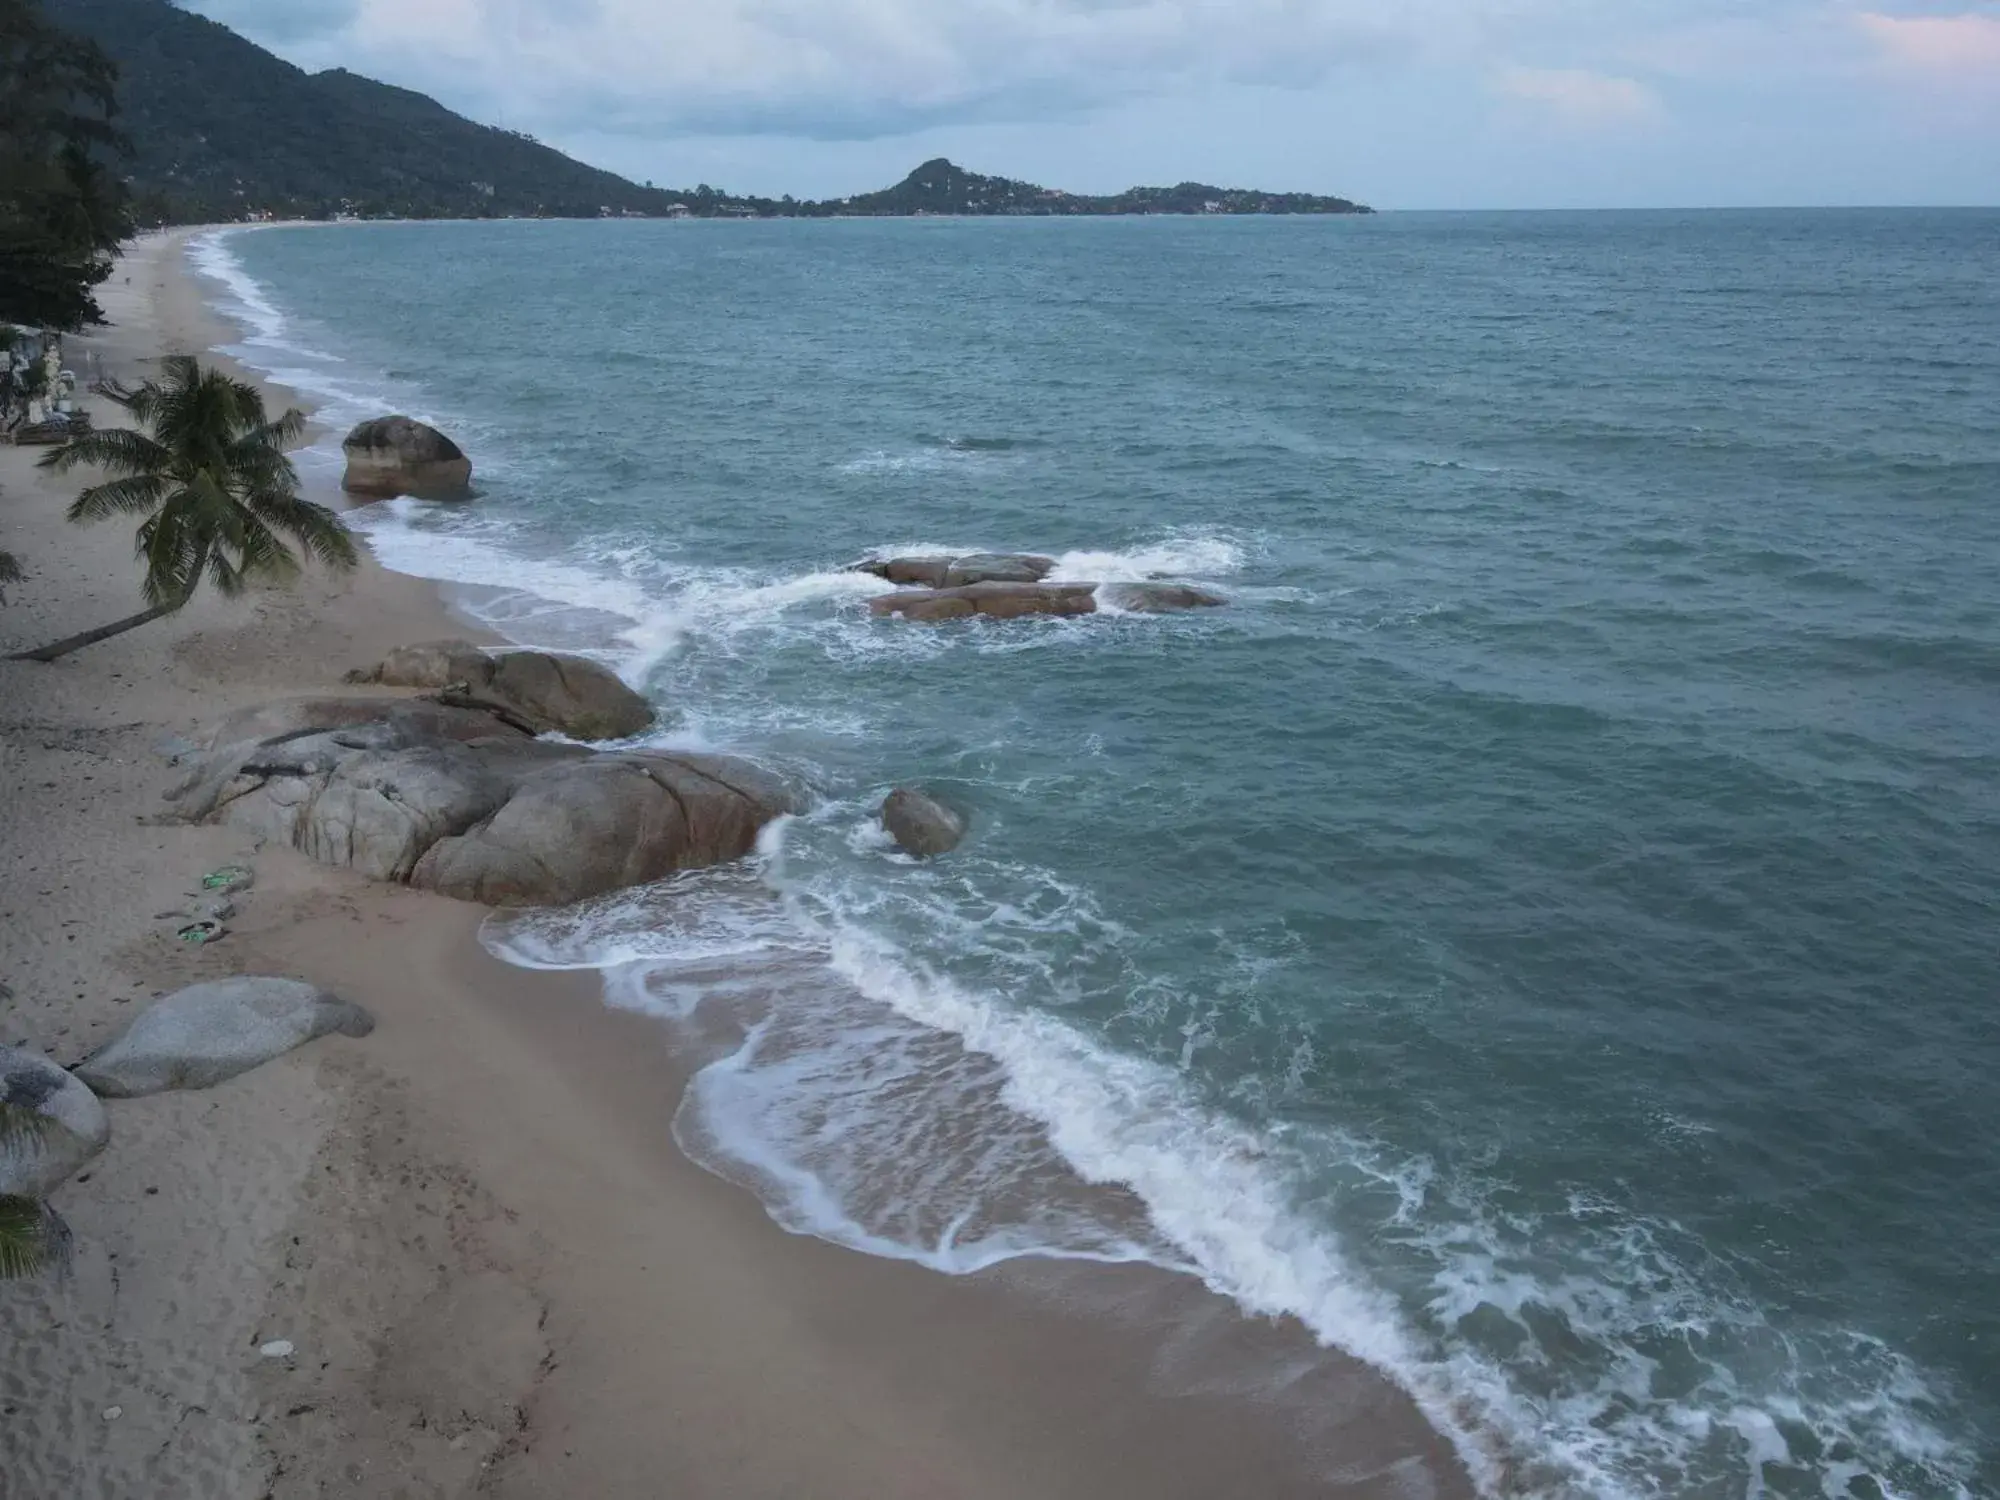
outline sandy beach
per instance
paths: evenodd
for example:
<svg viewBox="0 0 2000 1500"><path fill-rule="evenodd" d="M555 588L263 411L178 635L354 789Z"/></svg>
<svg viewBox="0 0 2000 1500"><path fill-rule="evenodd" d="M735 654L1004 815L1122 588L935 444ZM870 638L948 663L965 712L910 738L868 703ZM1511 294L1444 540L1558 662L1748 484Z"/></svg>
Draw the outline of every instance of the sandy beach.
<svg viewBox="0 0 2000 1500"><path fill-rule="evenodd" d="M474 939L484 910L356 877L223 828L156 825L175 741L235 706L326 689L397 644L475 633L432 585L365 562L356 574L228 601L204 592L183 612L50 665L0 664L0 1039L73 1064L110 1039L145 1000L194 979L244 973L297 976L365 1005L380 1023L368 1039L326 1038L214 1089L112 1103L112 1146L57 1195L79 1252L72 1279L0 1285L0 1497L502 1496L997 1497L1445 1496L1471 1493L1461 1464L1400 1391L1291 1324L1251 1320L1192 1280L1151 1269L1022 1262L960 1279L785 1234L751 1195L688 1162L669 1133L688 1067L656 1023L603 1006L594 977L523 972L491 959ZM139 607L128 526L70 527L61 514L81 481L38 472L35 449L0 448L0 536L29 573L0 609L0 652L108 621ZM136 244L101 295L111 327L71 343L70 366L139 380L160 355L230 342L183 263L184 231ZM258 874L224 942L186 950L155 915L182 905L203 871L234 860Z"/></svg>

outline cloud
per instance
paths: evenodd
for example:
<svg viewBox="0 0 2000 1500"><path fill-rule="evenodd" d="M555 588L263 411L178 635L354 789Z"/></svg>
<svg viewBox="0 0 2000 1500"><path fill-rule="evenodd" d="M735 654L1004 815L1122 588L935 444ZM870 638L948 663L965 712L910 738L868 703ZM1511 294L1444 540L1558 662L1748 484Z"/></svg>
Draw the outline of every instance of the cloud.
<svg viewBox="0 0 2000 1500"><path fill-rule="evenodd" d="M1927 72L1952 74L2000 72L2000 17L1978 14L1895 16L1864 11L1855 18L1862 31L1888 59L1902 66Z"/></svg>
<svg viewBox="0 0 2000 1500"><path fill-rule="evenodd" d="M1493 76L1493 88L1502 96L1528 105L1567 124L1593 128L1644 123L1660 118L1664 112L1658 94L1637 80L1579 69L1535 69L1513 66Z"/></svg>
<svg viewBox="0 0 2000 1500"><path fill-rule="evenodd" d="M1368 0L192 0L203 12L276 45L306 67L344 65L545 131L781 133L835 138L896 133L940 121L1040 120L1140 97L1219 86L1314 87L1354 64L1396 64L1476 42L1487 26L1469 0L1407 0L1390 8ZM1529 9L1575 0L1513 0Z"/></svg>

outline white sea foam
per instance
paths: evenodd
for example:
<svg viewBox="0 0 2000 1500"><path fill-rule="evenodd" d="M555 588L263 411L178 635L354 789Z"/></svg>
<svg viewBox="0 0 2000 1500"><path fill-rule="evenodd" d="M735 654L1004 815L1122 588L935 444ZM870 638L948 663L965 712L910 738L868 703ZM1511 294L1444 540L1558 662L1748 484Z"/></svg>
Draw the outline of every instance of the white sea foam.
<svg viewBox="0 0 2000 1500"><path fill-rule="evenodd" d="M218 229L191 239L185 252L196 271L220 283L225 290L224 310L240 321L249 342L282 347L289 322L271 301L262 285L250 277L229 247L230 237L250 231L246 228Z"/></svg>
<svg viewBox="0 0 2000 1500"><path fill-rule="evenodd" d="M488 924L487 943L504 959L546 967L603 967L607 1001L680 1023L720 1010L738 1023L691 1085L675 1133L696 1160L755 1191L786 1229L959 1274L1017 1256L1142 1259L1189 1271L1254 1313L1298 1316L1317 1336L1390 1374L1454 1442L1484 1493L1619 1497L1764 1493L1763 1464L1799 1462L1784 1433L1812 1432L1828 1452L1899 1453L1949 1477L1967 1462L1921 1414L1933 1398L1913 1368L1879 1344L1854 1338L1818 1357L1853 1385L1838 1402L1813 1389L1809 1361L1747 1300L1721 1295L1710 1268L1684 1264L1661 1231L1603 1201L1575 1198L1567 1222L1534 1227L1487 1204L1485 1184L1438 1180L1430 1165L1324 1129L1274 1136L1198 1101L1182 1070L1107 1049L1058 1015L963 984L885 934L922 918L926 953L974 952L1055 988L1049 941L1082 937L1117 949L1130 935L1097 917L1087 895L1043 871L1044 898L957 906L923 873L884 885L847 865L789 858L793 829L825 828L850 855L892 859L863 828L864 804L830 804L768 833L754 868L698 875L563 913L529 913ZM1430 1267L1430 1297L1420 1323L1347 1255L1337 1231L1298 1202L1299 1186L1331 1168L1391 1204L1380 1230ZM1481 1317L1512 1323L1529 1350L1555 1319L1592 1378L1554 1387L1452 1332ZM1657 1397L1655 1338L1708 1351L1709 1374L1681 1399ZM1713 1351L1740 1348L1780 1361L1775 1380L1740 1386Z"/></svg>
<svg viewBox="0 0 2000 1500"><path fill-rule="evenodd" d="M1080 550L1067 552L1058 557L1056 569L1049 575L1051 581L1137 582L1157 578L1219 579L1240 571L1247 557L1244 543L1217 531L1170 532L1163 538L1123 550L1098 551Z"/></svg>

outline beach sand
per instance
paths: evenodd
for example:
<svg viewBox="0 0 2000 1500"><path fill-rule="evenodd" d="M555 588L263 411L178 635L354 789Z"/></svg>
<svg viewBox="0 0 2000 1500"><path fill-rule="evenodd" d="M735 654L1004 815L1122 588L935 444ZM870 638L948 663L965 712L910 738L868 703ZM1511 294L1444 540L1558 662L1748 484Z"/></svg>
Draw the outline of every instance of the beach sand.
<svg viewBox="0 0 2000 1500"><path fill-rule="evenodd" d="M53 664L0 663L0 1039L73 1063L110 1038L146 999L200 976L292 974L362 1002L380 1022L368 1039L326 1038L215 1089L111 1103L112 1146L55 1197L77 1234L72 1279L0 1285L0 1498L348 1496L1003 1497L1452 1496L1471 1492L1458 1459L1391 1384L1288 1324L1249 1319L1191 1279L1152 1269L1024 1261L958 1279L784 1233L750 1194L687 1161L669 1133L689 1065L656 1022L604 1007L594 976L529 973L496 962L475 942L481 909L360 880L224 829L157 826L173 742L234 705L328 689L396 643L476 634L430 586L367 562L355 575L227 601L205 593L181 613ZM0 540L30 571L0 610L0 649L13 651L138 608L129 526L69 527L61 517L78 484L36 471L37 450L0 449ZM139 242L103 292L112 327L72 345L70 364L137 380L161 352L205 350L233 336L203 305L177 233ZM204 869L250 862L259 877L221 943L187 950L156 915L182 906Z"/></svg>

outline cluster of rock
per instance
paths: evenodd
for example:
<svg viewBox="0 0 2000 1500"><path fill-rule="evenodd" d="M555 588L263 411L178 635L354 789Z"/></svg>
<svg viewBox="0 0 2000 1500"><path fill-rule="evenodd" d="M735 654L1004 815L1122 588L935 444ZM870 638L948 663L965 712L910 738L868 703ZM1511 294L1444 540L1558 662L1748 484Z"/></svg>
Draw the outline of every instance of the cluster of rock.
<svg viewBox="0 0 2000 1500"><path fill-rule="evenodd" d="M534 737L538 725L574 732L609 711L595 694L575 694L590 663L538 653L506 653L489 677L449 675L452 686L433 698L329 697L280 701L233 715L213 729L184 783L169 795L180 822L224 822L364 875L496 906L560 905L746 855L765 824L793 807L789 789L763 769L732 757L635 750L602 750ZM462 669L477 650L455 642L411 649L359 676L371 682L435 681L440 660ZM535 694L514 695L508 684L535 684ZM542 658L532 666L515 664L522 655ZM567 683L564 697L542 690Z"/></svg>
<svg viewBox="0 0 2000 1500"><path fill-rule="evenodd" d="M910 587L870 601L871 614L931 622L977 617L1009 619L1038 615L1065 617L1089 615L1105 610L1129 613L1166 613L1224 606L1228 599L1213 591L1165 581L1101 583L1045 581L1057 564L1053 558L1035 554L977 554L963 557L915 556L865 560L850 569Z"/></svg>
<svg viewBox="0 0 2000 1500"><path fill-rule="evenodd" d="M486 712L529 734L559 733L577 740L613 740L634 736L653 726L655 715L647 700L603 665L583 658L533 650L487 651L459 639L400 647L376 666L347 673L347 682L437 690L435 702Z"/></svg>
<svg viewBox="0 0 2000 1500"><path fill-rule="evenodd" d="M430 499L460 499L470 497L471 461L457 444L433 427L398 414L361 422L342 440L346 465L342 486L347 492L375 500L405 495Z"/></svg>

